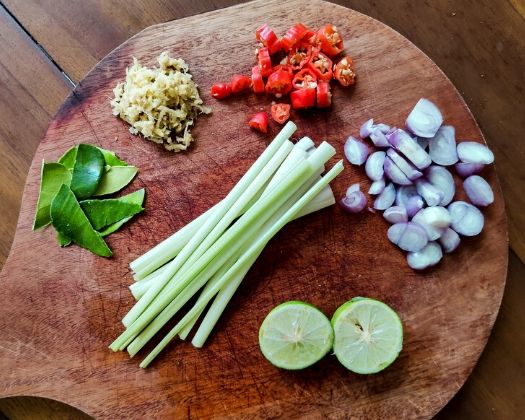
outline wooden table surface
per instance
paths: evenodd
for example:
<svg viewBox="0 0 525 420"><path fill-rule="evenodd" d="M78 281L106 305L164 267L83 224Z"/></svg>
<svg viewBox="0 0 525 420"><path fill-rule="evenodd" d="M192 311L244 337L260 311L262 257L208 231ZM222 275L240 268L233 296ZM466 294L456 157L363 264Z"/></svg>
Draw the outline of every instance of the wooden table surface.
<svg viewBox="0 0 525 420"><path fill-rule="evenodd" d="M522 303L525 299L525 164L525 111L525 91L522 80L525 70L525 0L378 0L341 0L337 2L383 21L410 39L437 63L462 93L496 155L496 164L507 205L511 249L507 285L500 312L491 337L471 377L453 400L443 409L437 418L508 419L519 418L525 409L525 365L521 356L525 348L525 336L522 329L525 319ZM34 152L51 118L72 88L105 54L140 30L150 25L239 3L234 0L211 0L201 1L165 0L146 1L140 0L0 0L0 180L0 268L7 256L15 229L25 178ZM83 414L62 404L37 398L21 397L0 400L0 418L83 418Z"/></svg>

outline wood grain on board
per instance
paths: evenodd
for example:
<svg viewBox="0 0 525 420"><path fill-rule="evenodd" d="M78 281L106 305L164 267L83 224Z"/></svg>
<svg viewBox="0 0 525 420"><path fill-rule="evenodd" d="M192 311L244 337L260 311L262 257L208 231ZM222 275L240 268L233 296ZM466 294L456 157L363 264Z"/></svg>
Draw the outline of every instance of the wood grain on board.
<svg viewBox="0 0 525 420"><path fill-rule="evenodd" d="M0 212L2 219L0 226L0 266L3 264L10 248L18 217L20 201L28 169L38 144L51 118L63 101L72 87L60 73L50 65L49 61L0 5L0 114L1 118L0 129L0 172L1 176L0 189Z"/></svg>
<svg viewBox="0 0 525 420"><path fill-rule="evenodd" d="M489 145L494 149L503 190L506 197L511 246L525 263L525 211L525 197L521 183L515 181L525 179L525 151L522 134L525 130L525 119L521 117L525 108L525 93L522 80L525 69L525 2L521 0L420 0L378 0L374 1L336 0L336 2L380 20L406 36L433 59L458 88L477 119ZM3 0L6 5L74 80L79 81L93 65L116 46L147 26L235 3L231 0L192 2L157 0L153 1L131 0L85 2L65 0L49 0L33 1ZM300 6L291 18L295 19L304 7Z"/></svg>
<svg viewBox="0 0 525 420"><path fill-rule="evenodd" d="M108 343L121 331L120 319L133 302L127 288L131 281L127 263L219 200L263 149L265 142L246 127L245 116L258 107L268 105L268 98L249 96L242 100L214 103L208 94L211 83L231 77L230 49L235 49L240 71L249 71L252 55L253 32L260 20L270 20L279 32L294 22L300 2L263 1L148 28L111 53L81 82L54 119L38 149L30 169L14 244L1 276L4 292L0 297L0 371L11 373L0 378L1 395L38 395L64 401L96 417L241 415L266 417L288 415L380 417L391 416L426 417L436 413L455 394L470 373L488 337L498 309L506 277L507 253L505 210L493 167L485 174L496 190L497 202L486 211L486 229L479 238L467 240L458 252L444 259L439 268L422 274L414 273L386 239L386 224L379 215L346 216L336 206L288 225L267 248L246 279L204 350L196 350L188 343L174 342L148 370L139 370L137 361L107 350ZM308 7L301 6L301 20L314 28L327 21L340 24L345 39L351 39L360 77L355 90L334 89L334 110L294 116L302 135L306 134L318 141L327 138L337 147L339 159L346 134L357 131L359 122L372 114L389 123L401 125L416 100L426 95L443 109L446 121L458 127L458 134L482 142L483 138L461 97L437 66L402 36L375 20L335 5L312 1ZM375 296L398 310L406 326L405 347L398 361L382 374L368 377L350 374L331 357L302 372L282 372L265 363L258 349L257 329L264 316L276 304L289 299L305 299L330 314L345 300L356 295ZM77 247L58 249L52 230L32 233L31 222L37 197L39 165L43 158L53 160L80 140L109 148L142 170L128 190L147 187L146 212L126 228L108 238L115 258L100 259ZM108 100L115 82L121 79L132 55L150 66L164 48L187 59L205 100L214 105L214 113L199 120L194 132L198 142L190 153L176 155L130 135L125 124L111 116ZM334 183L335 194L341 194L351 180L366 182L362 171L350 167ZM209 44L211 38L217 53L212 56L201 46ZM245 22L237 31L228 30Z"/></svg>

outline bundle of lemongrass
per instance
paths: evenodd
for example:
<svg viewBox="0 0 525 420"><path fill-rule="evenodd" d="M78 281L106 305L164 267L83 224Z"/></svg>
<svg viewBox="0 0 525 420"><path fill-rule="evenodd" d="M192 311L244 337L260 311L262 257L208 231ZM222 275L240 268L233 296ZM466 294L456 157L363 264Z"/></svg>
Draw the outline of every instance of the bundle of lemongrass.
<svg viewBox="0 0 525 420"><path fill-rule="evenodd" d="M202 347L240 283L268 242L282 227L292 220L331 205L335 202L329 183L343 170L342 160L323 176L324 165L335 153L334 148L325 141L316 149L311 139L305 137L294 145L289 139L296 129L295 123L289 122L282 130L224 199L206 212L130 264L136 281L130 288L137 302L122 320L126 329L109 347L114 351L127 349L132 358L189 300L200 291L200 295L193 306L142 362L140 367L146 367L175 336L185 339L209 303L213 300L192 341L194 347Z"/></svg>

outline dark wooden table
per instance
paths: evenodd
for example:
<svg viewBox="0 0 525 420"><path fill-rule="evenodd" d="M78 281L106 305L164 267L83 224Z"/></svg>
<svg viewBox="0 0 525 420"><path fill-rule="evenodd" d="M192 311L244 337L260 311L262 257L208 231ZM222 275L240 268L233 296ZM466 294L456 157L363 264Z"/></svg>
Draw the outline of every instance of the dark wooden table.
<svg viewBox="0 0 525 420"><path fill-rule="evenodd" d="M525 350L525 335L522 328L525 318L522 303L525 299L525 145L525 90L522 79L525 74L525 0L373 0L336 1L383 21L410 39L437 63L462 93L496 155L496 163L507 206L511 249L506 290L500 313L487 346L467 383L438 416L439 418L506 419L520 418L525 410L525 365L521 356ZM34 152L51 118L72 88L105 54L140 30L150 25L238 3L234 0L183 1L179 0L116 0L109 2L102 0L0 0L0 180L0 268L7 257L14 232L25 178ZM0 418L83 418L82 413L56 402L28 397L0 399Z"/></svg>

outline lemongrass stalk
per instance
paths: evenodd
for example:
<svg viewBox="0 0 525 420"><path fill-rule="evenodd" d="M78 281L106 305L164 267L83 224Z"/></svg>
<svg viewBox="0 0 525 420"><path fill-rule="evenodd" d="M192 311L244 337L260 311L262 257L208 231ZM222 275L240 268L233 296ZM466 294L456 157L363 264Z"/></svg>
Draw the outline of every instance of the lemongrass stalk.
<svg viewBox="0 0 525 420"><path fill-rule="evenodd" d="M265 174L271 170L265 170L269 165L273 170L272 174L284 159L289 151L288 141L287 139L295 129L295 124L290 126L287 124L241 179L228 194L219 207L211 215L180 252L168 265L160 280L153 285L145 294L131 309L126 315L123 320L124 325L128 325L135 321L145 309L149 306L159 293L170 281L187 260L208 236L213 231L216 236L218 232L216 227L223 218L245 192L250 190L250 185L260 178L261 171ZM273 158L278 154L278 158Z"/></svg>
<svg viewBox="0 0 525 420"><path fill-rule="evenodd" d="M282 227L296 216L302 207L314 198L332 180L343 170L343 162L339 161L326 175L313 186L261 237L252 244L249 248L213 287L207 292L205 297L186 314L141 363L139 367L146 368L154 359L166 346L198 312L202 310L212 298L236 276L242 271L254 256L261 251L272 237L279 232Z"/></svg>
<svg viewBox="0 0 525 420"><path fill-rule="evenodd" d="M229 248L234 247L236 242L243 236L250 226L261 220L266 220L271 214L272 206L281 205L304 181L308 179L317 168L307 160L297 167L291 175L274 189L274 194L265 200L260 200L252 207L206 251L204 255L187 271L183 273L171 287L165 289L151 305L148 303L143 313L109 346L115 351L121 348L130 338L139 334L175 297L185 287L203 270L208 271L212 270L207 265L220 253L225 253ZM155 284L136 304L143 302L150 291L156 288ZM208 274L212 276L220 266ZM318 157L326 157L321 153Z"/></svg>
<svg viewBox="0 0 525 420"><path fill-rule="evenodd" d="M139 280L148 275L159 267L175 257L178 253L204 223L206 219L220 203L214 206L186 225L178 231L135 260L130 263L130 268L135 272L134 275L135 280ZM305 158L312 153L315 148L313 141L307 137L303 137L294 146L292 151L282 164L270 182L273 186L285 170L293 168L290 164L297 160L298 156ZM255 196L255 199L247 205L245 210L250 207L259 198Z"/></svg>
<svg viewBox="0 0 525 420"><path fill-rule="evenodd" d="M257 231L288 198L307 181L316 169L309 161L303 161L295 170L274 189L272 195L264 200L259 200L229 229L222 235L190 269L178 276L177 281L173 283L160 294L139 318L128 327L114 343L114 347L119 349L128 341L130 336L136 336L140 334L142 338L159 330L174 314L170 309L166 309L181 291L199 275L199 280L209 279L234 252L253 238ZM147 332L141 333L144 328Z"/></svg>
<svg viewBox="0 0 525 420"><path fill-rule="evenodd" d="M239 225L249 223L249 228L244 237L238 238L236 242L224 249L211 261L210 266L219 268L225 262L224 258L229 258L232 254L232 247L236 245L236 250L245 244L247 245L258 237L262 226L267 220L271 220L277 214L276 220L291 207L308 189L314 181L313 176L335 152L334 148L327 143L323 143L315 155L300 164L281 182L273 188L269 199L261 198L260 202L255 203L253 207L232 226L231 230L240 230ZM196 292L202 288L210 276L205 272L198 274L192 285L190 280L181 281L182 287L180 295L171 297L172 301L138 334L128 348L130 355L134 355L171 319L184 304L191 299ZM264 207L267 202L272 202L273 207L266 206L265 212L250 220L250 214L258 214L253 210L260 206ZM309 175L307 179L298 177L298 174ZM228 230L218 242L230 233ZM308 170L301 170L302 166Z"/></svg>
<svg viewBox="0 0 525 420"><path fill-rule="evenodd" d="M265 229L272 224L287 210L296 202L298 198L304 194L306 190L318 180L318 176L314 175L309 182L305 183L293 196L289 198L286 202L265 224L259 232L257 237L261 236ZM187 336L202 313L202 310L199 314L186 325L179 335L181 339L185 340ZM204 294L205 295L206 291L213 287L214 283L210 281L206 285L199 298L200 300ZM251 263L250 266L246 267L246 273L251 266ZM252 264L258 256L258 254L252 262Z"/></svg>
<svg viewBox="0 0 525 420"><path fill-rule="evenodd" d="M243 273L245 274L236 276L225 288L221 289L208 310L192 341L193 345L198 348L202 347L231 299L244 278L244 276L249 268ZM288 209L292 207L295 203L305 192L309 188L322 178L316 175L303 191L299 191L298 197L294 197L285 204L279 213L275 214L264 226L260 234L261 237ZM328 190L333 199L333 194L328 184L317 196L325 195L324 191ZM302 216L301 214L306 209L305 205L294 218L294 220ZM335 200L330 200L329 197L326 197L326 206L334 204ZM187 326L182 330L186 331ZM252 264L258 256L257 255ZM198 298L203 299L202 296ZM189 323L193 326L194 324Z"/></svg>

